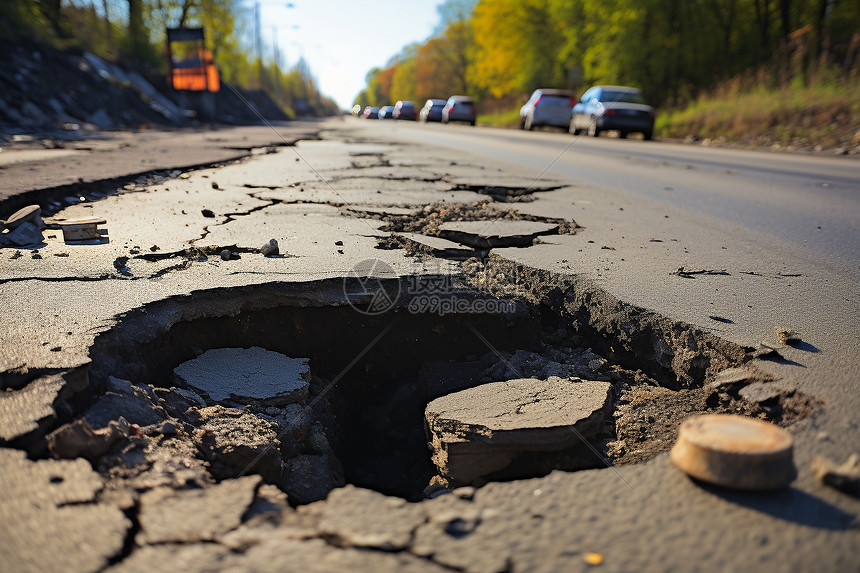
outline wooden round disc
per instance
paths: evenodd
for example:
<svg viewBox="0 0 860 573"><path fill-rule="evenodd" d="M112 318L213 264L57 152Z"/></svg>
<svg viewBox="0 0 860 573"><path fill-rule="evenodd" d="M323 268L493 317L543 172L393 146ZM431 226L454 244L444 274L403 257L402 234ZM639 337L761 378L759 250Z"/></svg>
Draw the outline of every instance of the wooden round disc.
<svg viewBox="0 0 860 573"><path fill-rule="evenodd" d="M765 490L778 489L788 486L797 475L792 456L792 437L787 431L771 423L738 415L722 414L707 414L688 419L681 424L677 441L671 452L671 460L680 469L692 477L717 485L748 490Z"/></svg>

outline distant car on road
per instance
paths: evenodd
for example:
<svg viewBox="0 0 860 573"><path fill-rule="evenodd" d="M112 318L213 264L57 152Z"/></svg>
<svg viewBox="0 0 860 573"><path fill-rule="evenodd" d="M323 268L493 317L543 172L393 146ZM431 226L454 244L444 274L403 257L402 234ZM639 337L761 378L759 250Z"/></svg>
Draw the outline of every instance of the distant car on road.
<svg viewBox="0 0 860 573"><path fill-rule="evenodd" d="M380 119L393 119L394 106L384 106L379 108L378 117Z"/></svg>
<svg viewBox="0 0 860 573"><path fill-rule="evenodd" d="M442 99L428 99L419 113L421 122L442 122L442 111L447 102Z"/></svg>
<svg viewBox="0 0 860 573"><path fill-rule="evenodd" d="M394 107L393 118L399 120L404 120L415 121L417 118L417 113L414 102L408 101L397 101Z"/></svg>
<svg viewBox="0 0 860 573"><path fill-rule="evenodd" d="M466 122L473 126L476 124L476 111L474 102L469 96L455 95L449 98L443 108L441 121L446 124L453 121Z"/></svg>
<svg viewBox="0 0 860 573"><path fill-rule="evenodd" d="M364 118L369 119L378 119L379 109L378 107L367 106L362 114Z"/></svg>
<svg viewBox="0 0 860 573"><path fill-rule="evenodd" d="M571 110L577 102L576 95L573 91L555 89L539 89L534 91L529 99L520 110L520 129L530 130L539 126L549 126L568 129L571 121Z"/></svg>
<svg viewBox="0 0 860 573"><path fill-rule="evenodd" d="M638 89L624 86L594 86L587 91L573 108L569 127L569 131L575 135L584 131L596 138L602 131L617 130L623 139L630 133L638 132L643 134L644 139L649 140L653 138L655 111L645 100Z"/></svg>

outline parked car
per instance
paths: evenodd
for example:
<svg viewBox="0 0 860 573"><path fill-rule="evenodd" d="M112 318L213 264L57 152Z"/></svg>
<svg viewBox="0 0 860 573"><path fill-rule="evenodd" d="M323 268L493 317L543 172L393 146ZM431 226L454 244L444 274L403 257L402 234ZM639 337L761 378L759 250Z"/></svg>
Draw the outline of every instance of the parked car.
<svg viewBox="0 0 860 573"><path fill-rule="evenodd" d="M571 121L571 110L577 102L576 95L573 91L555 89L539 89L534 91L529 99L520 110L520 128L531 131L534 127L543 126L549 126L568 129Z"/></svg>
<svg viewBox="0 0 860 573"><path fill-rule="evenodd" d="M367 106L362 114L364 118L369 119L378 119L379 108L377 107Z"/></svg>
<svg viewBox="0 0 860 573"><path fill-rule="evenodd" d="M573 108L569 127L569 131L575 135L586 131L591 136L597 137L602 131L617 130L623 139L630 133L640 132L647 141L653 138L655 111L645 100L637 88L618 86L594 86L587 91Z"/></svg>
<svg viewBox="0 0 860 573"><path fill-rule="evenodd" d="M421 110L419 115L422 122L442 122L442 111L447 102L442 99L428 99Z"/></svg>
<svg viewBox="0 0 860 573"><path fill-rule="evenodd" d="M394 106L384 106L379 108L378 117L380 119L393 119Z"/></svg>
<svg viewBox="0 0 860 573"><path fill-rule="evenodd" d="M414 121L417 119L417 113L414 102L409 101L399 101L395 103L393 115L394 119Z"/></svg>
<svg viewBox="0 0 860 573"><path fill-rule="evenodd" d="M443 108L442 113L441 121L446 124L453 121L466 122L473 126L476 124L476 111L474 102L469 96L455 95L449 98Z"/></svg>

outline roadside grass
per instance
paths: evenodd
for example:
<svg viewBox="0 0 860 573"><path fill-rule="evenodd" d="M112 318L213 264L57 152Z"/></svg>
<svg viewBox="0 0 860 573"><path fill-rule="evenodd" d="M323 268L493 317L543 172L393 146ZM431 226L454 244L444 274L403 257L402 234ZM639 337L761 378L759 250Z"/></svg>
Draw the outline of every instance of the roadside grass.
<svg viewBox="0 0 860 573"><path fill-rule="evenodd" d="M517 108L505 111L497 112L489 114L482 114L478 116L477 121L478 125L494 126L499 127L519 127L520 118L519 113L519 106Z"/></svg>
<svg viewBox="0 0 860 573"><path fill-rule="evenodd" d="M757 86L744 88L739 81L728 82L710 94L703 96L684 109L665 110L658 114L655 131L659 137L684 139L689 138L762 146L772 145L830 148L848 148L860 145L860 78L854 77L844 81L824 80L806 85L794 85L782 88L774 88Z"/></svg>

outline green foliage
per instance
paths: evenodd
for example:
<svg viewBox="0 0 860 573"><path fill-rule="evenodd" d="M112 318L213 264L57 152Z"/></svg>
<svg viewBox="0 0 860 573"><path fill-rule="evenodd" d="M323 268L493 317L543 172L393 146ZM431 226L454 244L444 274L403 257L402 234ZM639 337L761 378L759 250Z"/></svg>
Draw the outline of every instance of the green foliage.
<svg viewBox="0 0 860 573"><path fill-rule="evenodd" d="M441 24L435 36L376 74L361 97L375 104L386 103L392 87L384 81L388 69L395 78L394 94L414 94L416 99L466 93L485 101L494 110L501 102L514 102L538 87L562 87L581 90L596 84L620 84L640 87L648 99L661 106L682 107L705 92L748 69L768 68L781 87L803 88L821 80L825 69L845 80L860 62L860 0L481 0L476 4L463 0L449 0L440 7Z"/></svg>

